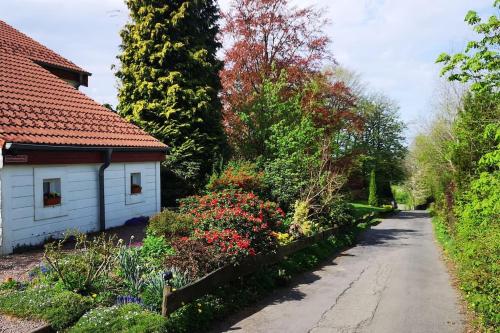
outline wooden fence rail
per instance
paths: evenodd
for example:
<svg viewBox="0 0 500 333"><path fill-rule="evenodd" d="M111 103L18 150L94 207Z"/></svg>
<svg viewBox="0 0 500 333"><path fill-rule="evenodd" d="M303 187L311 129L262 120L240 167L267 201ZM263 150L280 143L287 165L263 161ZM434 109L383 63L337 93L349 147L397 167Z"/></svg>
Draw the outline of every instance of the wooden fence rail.
<svg viewBox="0 0 500 333"><path fill-rule="evenodd" d="M167 316L177 309L186 304L209 293L216 288L236 279L250 274L255 272L261 268L267 266L280 262L285 257L303 249L322 240L325 240L336 233L340 229L336 227L318 233L309 237L299 239L284 246L279 247L276 252L248 257L238 264L229 264L220 268L197 280L183 287L173 291L170 286L166 286L163 293L162 312L162 316ZM356 223L369 222L376 214L370 213L359 219Z"/></svg>
<svg viewBox="0 0 500 333"><path fill-rule="evenodd" d="M228 264L185 286L174 291L168 286L165 287L162 305L162 315L167 316L171 313L185 304L203 296L207 294L216 288L236 279L250 274L263 267L271 265L281 261L285 257L331 236L337 232L338 228L332 228L327 230L320 232L310 237L300 239L284 246L279 247L276 252L248 257L238 264Z"/></svg>

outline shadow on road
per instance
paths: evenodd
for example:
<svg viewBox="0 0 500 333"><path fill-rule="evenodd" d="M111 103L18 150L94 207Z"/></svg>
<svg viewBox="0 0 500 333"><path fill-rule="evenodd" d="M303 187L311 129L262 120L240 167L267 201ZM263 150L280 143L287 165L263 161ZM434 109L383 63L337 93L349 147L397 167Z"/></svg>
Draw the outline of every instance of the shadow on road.
<svg viewBox="0 0 500 333"><path fill-rule="evenodd" d="M413 229L370 229L362 235L362 236L358 241L358 246L389 246L394 247L405 246L405 244L400 242L395 242L395 241L408 239L417 236L422 235L417 230Z"/></svg>
<svg viewBox="0 0 500 333"><path fill-rule="evenodd" d="M283 303L289 301L301 301L306 295L299 290L299 285L311 284L321 279L319 275L314 273L322 270L328 266L336 265L335 260L340 257L355 257L356 255L345 252L351 248L345 248L340 252L332 255L332 257L323 262L314 272L308 272L295 277L292 282L288 287L275 290L272 294L266 297L260 301L227 318L221 323L217 323L210 332L213 333L242 330L242 327L233 327L233 325L271 305ZM383 226L367 230L361 235L357 243L354 247L359 246L395 247L406 246L403 240L420 235L420 232L414 229L400 229L396 228L384 229ZM423 218L428 216L427 212L411 211L405 211L398 214L397 218L409 219L416 218Z"/></svg>
<svg viewBox="0 0 500 333"><path fill-rule="evenodd" d="M419 211L404 211L400 212L397 216L398 219L406 219L425 218L429 217L429 213L426 211L423 210Z"/></svg>

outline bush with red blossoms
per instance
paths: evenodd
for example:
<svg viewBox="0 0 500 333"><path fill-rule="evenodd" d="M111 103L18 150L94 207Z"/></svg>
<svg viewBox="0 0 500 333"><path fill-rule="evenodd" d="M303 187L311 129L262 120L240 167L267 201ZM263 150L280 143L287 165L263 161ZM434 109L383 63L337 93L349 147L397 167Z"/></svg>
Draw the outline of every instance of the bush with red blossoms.
<svg viewBox="0 0 500 333"><path fill-rule="evenodd" d="M194 218L195 228L199 230L198 235L202 232L211 232L215 231L222 232L228 230L238 235L240 239L249 241L249 249L253 249L252 253L266 251L274 249L277 243L273 233L282 224L285 214L276 203L263 201L254 194L235 190L226 190L221 192L216 192L210 193L204 196L194 196L181 200L180 205L180 209L182 213L191 214Z"/></svg>
<svg viewBox="0 0 500 333"><path fill-rule="evenodd" d="M231 229L225 229L223 230L218 230L204 231L198 230L195 234L196 237L204 241L208 246L212 246L222 255L230 260L235 261L243 257L255 255L255 249L251 247L251 240L241 235L235 230Z"/></svg>

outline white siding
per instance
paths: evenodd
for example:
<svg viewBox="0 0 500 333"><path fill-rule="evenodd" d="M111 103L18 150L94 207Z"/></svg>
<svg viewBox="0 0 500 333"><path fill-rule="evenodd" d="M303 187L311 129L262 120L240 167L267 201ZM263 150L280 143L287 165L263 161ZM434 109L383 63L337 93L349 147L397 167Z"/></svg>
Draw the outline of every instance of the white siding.
<svg viewBox="0 0 500 333"><path fill-rule="evenodd" d="M1 201L1 216L0 221L3 227L3 240L0 253L10 253L14 247L22 245L34 245L42 242L50 236L58 237L67 230L78 230L84 232L97 231L99 226L98 193L98 170L101 164L81 164L79 165L24 166L7 165L0 169ZM159 211L160 204L159 187L160 181L159 162L146 162L142 163L113 163L106 169L105 176L106 228L121 226L129 219L141 216L149 216ZM40 195L35 195L35 181L37 173L43 173L56 167L64 167L65 175L61 180L65 182L62 203L64 207L64 215L40 220L35 220L35 209L41 209L39 202L36 208L35 197L40 200ZM129 169L141 172L142 193L134 200L138 203L126 204L126 199L130 194L126 191L130 176L125 172Z"/></svg>

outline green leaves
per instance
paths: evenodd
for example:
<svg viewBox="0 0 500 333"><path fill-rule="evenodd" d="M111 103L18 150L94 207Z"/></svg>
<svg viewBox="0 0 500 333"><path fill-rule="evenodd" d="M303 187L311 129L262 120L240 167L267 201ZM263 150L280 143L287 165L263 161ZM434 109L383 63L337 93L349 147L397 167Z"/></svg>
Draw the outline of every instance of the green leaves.
<svg viewBox="0 0 500 333"><path fill-rule="evenodd" d="M459 53L451 56L443 52L435 61L444 65L440 75L448 75L449 81L459 81L464 83L471 82L471 87L473 91L494 91L500 84L500 55L498 51L500 43L500 21L498 16L491 16L484 23L476 11L469 11L465 17L465 21L472 26L474 31L480 35L482 39L475 41L470 41L467 45L464 53ZM494 7L500 7L500 3L498 0L494 2Z"/></svg>
<svg viewBox="0 0 500 333"><path fill-rule="evenodd" d="M174 0L166 2L152 0L127 1L132 20L121 32L122 39L121 52L118 57L122 65L116 74L120 82L118 110L120 114L172 148L165 165L191 189L198 188L203 185L216 160L227 153L226 139L221 122L221 104L218 95L221 86L218 74L223 64L215 57L220 45L215 38L219 31L215 23L219 17L218 9L214 0Z"/></svg>

